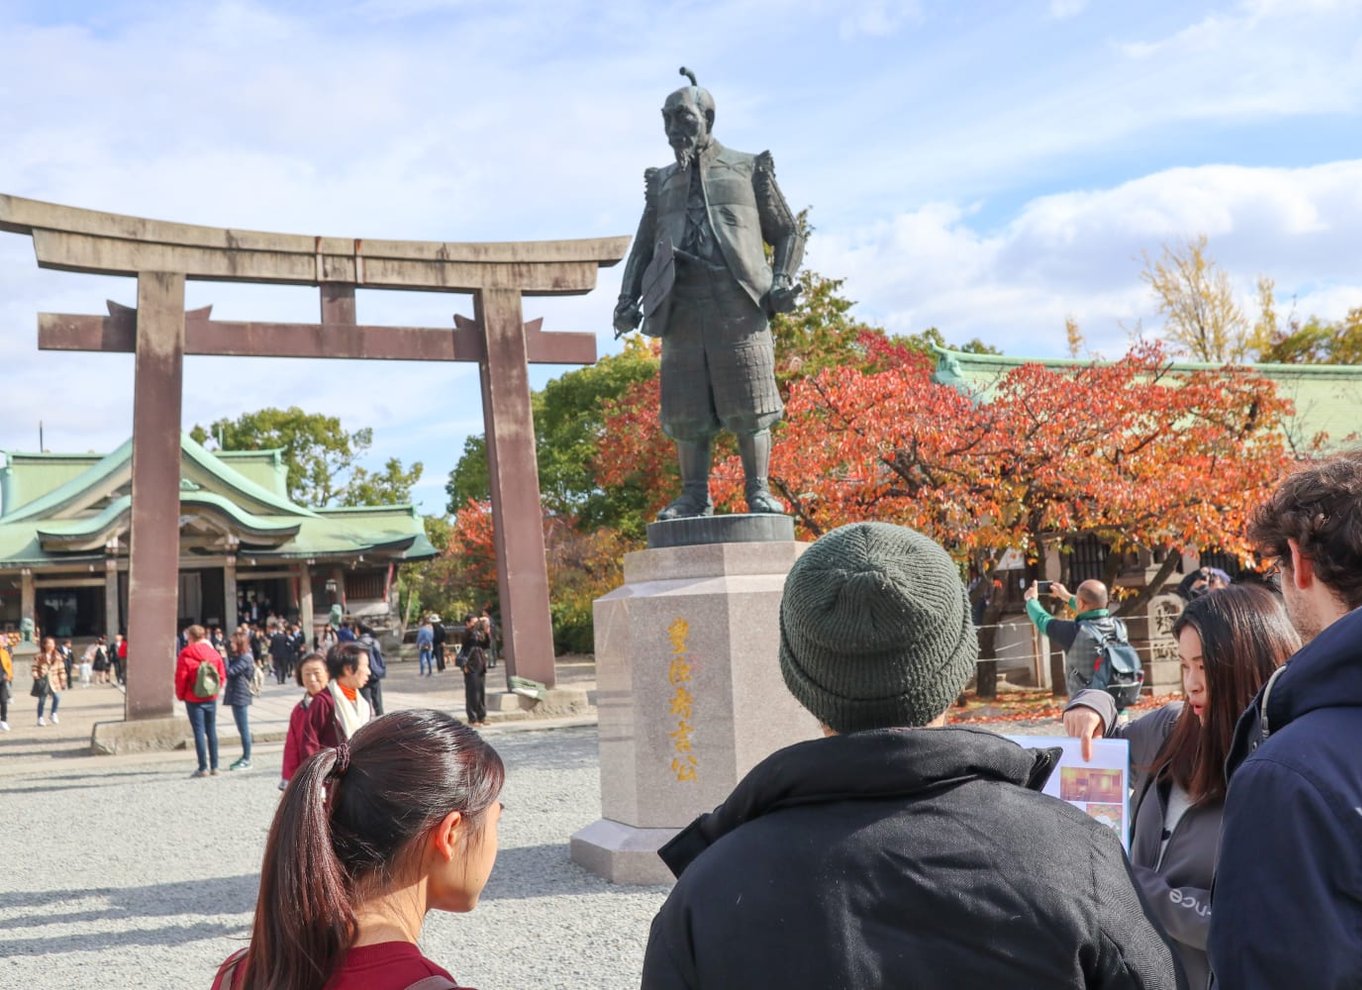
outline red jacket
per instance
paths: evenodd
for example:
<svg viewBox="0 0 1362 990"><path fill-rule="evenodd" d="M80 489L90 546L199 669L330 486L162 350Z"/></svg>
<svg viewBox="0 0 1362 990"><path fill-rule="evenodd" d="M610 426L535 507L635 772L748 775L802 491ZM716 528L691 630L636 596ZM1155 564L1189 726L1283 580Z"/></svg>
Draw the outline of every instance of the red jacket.
<svg viewBox="0 0 1362 990"><path fill-rule="evenodd" d="M281 775L283 780L289 781L305 758L315 752L316 748L308 749L304 736L308 712L312 700L305 696L292 711L286 738Z"/></svg>
<svg viewBox="0 0 1362 990"><path fill-rule="evenodd" d="M337 747L345 738L336 715L336 702L328 689L323 689L310 702L301 726L301 737L299 751L299 764L321 749Z"/></svg>
<svg viewBox="0 0 1362 990"><path fill-rule="evenodd" d="M220 686L226 682L226 672L225 665L219 653L205 639L190 644L178 653L175 680L176 698L186 702L205 702L217 699L216 693L211 697L200 697L193 692L198 668L202 660L208 660L216 666L218 673Z"/></svg>

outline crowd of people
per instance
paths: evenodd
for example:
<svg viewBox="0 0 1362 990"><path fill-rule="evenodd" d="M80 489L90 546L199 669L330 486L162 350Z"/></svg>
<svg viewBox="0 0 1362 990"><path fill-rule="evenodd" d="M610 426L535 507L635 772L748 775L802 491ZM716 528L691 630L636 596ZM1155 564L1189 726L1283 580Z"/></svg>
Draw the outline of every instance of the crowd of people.
<svg viewBox="0 0 1362 990"><path fill-rule="evenodd" d="M37 727L60 723L59 709L62 693L78 684L83 687L102 685L123 685L127 660L127 642L120 632L110 644L102 634L89 644L77 662L71 639L64 639L59 643L56 637L44 636L31 664L32 686L29 695L37 701ZM15 634L0 637L0 732L10 732L9 713L15 680L13 651L20 636Z"/></svg>
<svg viewBox="0 0 1362 990"><path fill-rule="evenodd" d="M284 789L298 766L311 755L347 739L369 721L384 714L381 685L386 673L386 659L373 629L355 617L343 616L335 627L327 624L316 629L310 651L298 625L269 616L262 627L242 624L227 642L222 640L220 630L191 625L182 632L175 677L176 695L185 705L194 735L198 765L193 777L216 776L219 772L216 714L219 694L232 712L242 745L242 756L228 767L232 771L252 768L252 744L248 710L262 683L268 666L280 685L290 678L306 691L292 713L285 748L280 789ZM481 616L467 615L453 664L463 673L467 722L475 726L486 725L485 674L495 664L494 627L489 607ZM416 636L421 674L433 676L437 660L443 670L444 628L437 615L424 616Z"/></svg>
<svg viewBox="0 0 1362 990"><path fill-rule="evenodd" d="M1092 738L1118 735L1130 743L1133 778L1130 854L1113 831L1067 803L1040 793L1060 757L1057 749L1029 749L985 730L947 725L947 712L974 670L979 653L968 594L945 550L917 532L880 522L848 525L820 537L790 569L780 604L780 667L787 689L822 725L822 737L779 750L754 768L713 812L703 814L660 850L678 881L651 925L641 981L645 990L739 986L924 986L1354 988L1362 971L1362 772L1356 741L1362 728L1362 451L1301 469L1252 520L1250 538L1279 567L1280 589L1235 584L1194 595L1175 626L1185 698L1126 721L1108 691L1079 686L1064 711L1064 728L1088 753ZM426 912L472 910L495 860L503 764L484 739L446 714L407 711L317 736L316 752L297 751L266 850L251 942L221 966L214 990L457 987L453 977L417 947ZM300 706L301 740L326 689L318 669ZM358 654L338 667L356 697L365 664Z"/></svg>
<svg viewBox="0 0 1362 990"><path fill-rule="evenodd" d="M182 630L175 671L175 696L184 703L193 732L198 766L192 777L218 776L219 762L216 716L219 699L231 708L242 746L242 756L229 766L229 771L252 768L252 743L249 709L270 671L280 685L289 678L308 690L298 708L306 710L317 700L309 732L304 733L295 710L287 745L300 755L292 765L326 745L332 745L383 712L381 686L387 663L373 628L348 615L334 628L328 624L315 630L310 650L299 625L269 615L262 625L241 624L227 640L219 629L193 624ZM283 787L290 775L290 750L286 748Z"/></svg>

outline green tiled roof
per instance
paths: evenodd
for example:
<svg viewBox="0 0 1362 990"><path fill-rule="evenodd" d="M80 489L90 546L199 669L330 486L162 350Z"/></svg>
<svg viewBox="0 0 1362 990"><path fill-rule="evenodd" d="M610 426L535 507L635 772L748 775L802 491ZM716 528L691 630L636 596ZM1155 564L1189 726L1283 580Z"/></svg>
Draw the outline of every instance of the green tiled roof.
<svg viewBox="0 0 1362 990"><path fill-rule="evenodd" d="M319 557L353 557L371 553L383 560L425 559L437 553L426 538L421 517L411 505L316 510L291 502L283 492L285 474L278 450L213 454L182 433L181 516L207 515L240 540L239 553L259 558L300 559ZM104 542L126 529L131 503L127 488L131 474L131 440L107 455L8 454L0 477L0 568L102 559Z"/></svg>
<svg viewBox="0 0 1362 990"><path fill-rule="evenodd" d="M8 453L6 466L0 468L0 512L7 506L24 504L34 500L87 471L106 456L101 454Z"/></svg>
<svg viewBox="0 0 1362 990"><path fill-rule="evenodd" d="M130 439L113 452L91 463L85 458L73 458L67 455L15 453L5 452L6 464L0 475L0 523L16 522L25 519L47 517L58 513L85 493L106 484L126 470L130 478L131 443ZM72 462L86 461L84 469L75 473L70 470Z"/></svg>
<svg viewBox="0 0 1362 990"><path fill-rule="evenodd" d="M1362 442L1362 365L1283 364L1252 364L1243 366L1275 382L1280 395L1292 401L1296 409L1288 427L1293 442L1307 442L1320 433L1327 434L1327 449L1338 449ZM956 386L968 394L986 400L1002 377L1013 368L1028 364L1037 364L1057 370L1091 366L1091 360L1044 358L1026 358L989 354L980 354L933 348L937 362L934 378L939 382ZM1189 362L1172 363L1169 370L1187 372L1218 369L1223 365Z"/></svg>
<svg viewBox="0 0 1362 990"><path fill-rule="evenodd" d="M238 472L257 484L281 496L287 496L287 469L283 459L283 448L252 451L217 451L213 454Z"/></svg>

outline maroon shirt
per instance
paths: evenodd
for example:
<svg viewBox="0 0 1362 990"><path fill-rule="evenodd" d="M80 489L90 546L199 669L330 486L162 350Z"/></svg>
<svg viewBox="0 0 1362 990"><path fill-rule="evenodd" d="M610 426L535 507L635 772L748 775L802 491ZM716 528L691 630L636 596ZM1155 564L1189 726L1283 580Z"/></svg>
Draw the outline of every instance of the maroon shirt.
<svg viewBox="0 0 1362 990"><path fill-rule="evenodd" d="M395 941L353 948L349 950L341 966L324 985L324 990L404 990L412 984L433 975L440 975L456 983L448 972L423 956L418 946L407 942Z"/></svg>
<svg viewBox="0 0 1362 990"><path fill-rule="evenodd" d="M324 985L324 990L403 990L428 977L438 975L458 984L447 971L424 957L417 946L408 942L394 941L353 948L349 950L341 965ZM244 955L244 948L230 956L219 970L211 990L231 990L223 984L223 972L234 962ZM238 987L245 970L238 966L233 978L233 985Z"/></svg>

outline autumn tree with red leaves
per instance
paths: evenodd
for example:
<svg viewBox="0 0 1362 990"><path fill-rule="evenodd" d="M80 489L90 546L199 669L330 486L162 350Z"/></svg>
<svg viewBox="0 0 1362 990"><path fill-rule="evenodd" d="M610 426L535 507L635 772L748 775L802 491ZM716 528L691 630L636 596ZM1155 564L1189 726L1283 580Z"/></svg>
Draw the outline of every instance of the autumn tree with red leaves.
<svg viewBox="0 0 1362 990"><path fill-rule="evenodd" d="M493 524L493 512L490 502L479 502L470 499L456 515L451 537L451 548L457 549L466 562L466 575L473 583L482 587L496 587L496 560Z"/></svg>
<svg viewBox="0 0 1362 990"><path fill-rule="evenodd" d="M618 586L623 580L622 565L625 552L636 548L623 534L607 527L579 528L572 519L546 512L543 517L549 585L552 589L551 614L557 652L590 653L593 601ZM473 608L498 598L493 514L490 502L470 499L456 513L440 558L453 563L460 587L446 589L446 595Z"/></svg>
<svg viewBox="0 0 1362 990"><path fill-rule="evenodd" d="M806 531L814 535L846 522L870 518L893 520L931 534L962 560L1015 548L1039 562L1054 542L1093 534L1119 552L1217 546L1246 556L1245 514L1266 496L1290 462L1281 426L1291 407L1270 381L1242 367L1174 374L1159 345L1140 344L1120 360L1061 369L1026 363L1003 375L985 395L969 396L932 380L932 365L923 356L886 344L875 347L881 370L831 369L792 385L784 427L772 459L772 479Z"/></svg>
<svg viewBox="0 0 1362 990"><path fill-rule="evenodd" d="M1130 611L1170 577L1184 549L1215 547L1247 556L1246 514L1266 497L1291 462L1282 426L1291 409L1269 380L1240 367L1175 374L1159 345L1139 345L1119 361L1058 369L1028 363L1003 374L984 395L968 395L932 380L932 364L923 356L886 343L875 345L870 364L878 369L834 368L794 384L771 464L772 486L787 500L803 531L813 536L847 522L876 519L901 523L933 536L958 559L987 569L1008 549L1021 550L1043 578L1047 550L1088 534L1109 545L1107 584L1112 585L1125 554L1141 551L1162 555L1162 565L1143 592L1123 605Z"/></svg>

